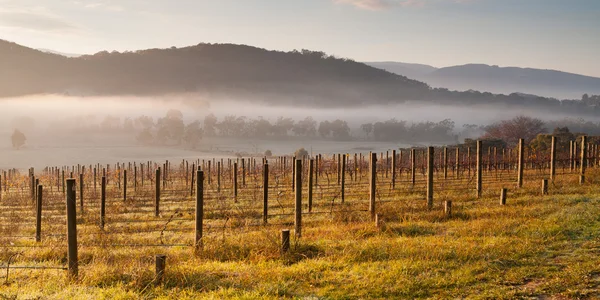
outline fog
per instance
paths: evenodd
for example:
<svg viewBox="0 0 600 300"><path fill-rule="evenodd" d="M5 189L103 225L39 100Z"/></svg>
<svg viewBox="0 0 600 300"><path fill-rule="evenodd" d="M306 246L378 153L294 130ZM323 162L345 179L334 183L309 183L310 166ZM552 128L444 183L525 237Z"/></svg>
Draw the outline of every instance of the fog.
<svg viewBox="0 0 600 300"><path fill-rule="evenodd" d="M212 99L203 95L188 94L159 97L73 97L54 95L41 95L0 100L0 169L54 166L75 164L112 163L122 161L173 160L218 157L231 157L239 153L247 155L259 155L270 149L274 155L289 154L300 147L318 153L385 151L389 149L416 145L407 141L387 142L376 142L365 139L359 128L361 124L388 120L393 118L410 122L439 121L450 119L455 122L455 134L459 135L465 124L486 125L520 115L525 115L550 120L578 117L570 114L551 114L541 111L507 107L469 107L418 105L409 103L398 105L319 109L303 107L300 102L298 107L268 105L236 99ZM103 132L94 132L76 129L97 126L108 116L118 117L121 122L127 118L134 119L143 115L156 119L164 117L170 108L182 111L184 124L198 121L202 122L207 115L213 114L220 120L228 115L243 116L253 119L262 118L274 122L280 117L291 118L298 121L310 116L317 122L340 119L348 123L352 140L346 141L325 140L318 138L218 138L205 136L195 149L183 146L167 145L141 146L134 135L140 131L125 133L119 131ZM23 131L27 139L25 146L19 150L12 149L11 136L15 129ZM436 142L425 141L415 144L422 145ZM587 117L586 120L597 122L599 120Z"/></svg>

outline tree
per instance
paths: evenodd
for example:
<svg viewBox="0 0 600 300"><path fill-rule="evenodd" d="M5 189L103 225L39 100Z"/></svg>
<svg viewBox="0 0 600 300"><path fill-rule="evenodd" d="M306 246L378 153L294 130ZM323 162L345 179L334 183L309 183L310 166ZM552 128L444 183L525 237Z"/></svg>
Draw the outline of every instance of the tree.
<svg viewBox="0 0 600 300"><path fill-rule="evenodd" d="M157 137L162 144L166 143L170 139L176 141L177 145L181 144L183 138L185 127L183 120L183 114L178 110L171 109L167 113L165 117L158 120L157 124L158 128Z"/></svg>
<svg viewBox="0 0 600 300"><path fill-rule="evenodd" d="M365 123L360 126L361 130L365 132L367 138L373 131L373 124L371 123Z"/></svg>
<svg viewBox="0 0 600 300"><path fill-rule="evenodd" d="M296 136L315 136L316 134L316 121L311 117L306 117L305 119L298 122L293 126L292 130Z"/></svg>
<svg viewBox="0 0 600 300"><path fill-rule="evenodd" d="M145 128L136 136L136 140L141 144L144 145L148 145L152 144L153 138L153 136L150 130L150 128Z"/></svg>
<svg viewBox="0 0 600 300"><path fill-rule="evenodd" d="M304 148L303 147L298 149L297 149L294 154L296 158L300 159L301 158L305 157L309 155L308 151Z"/></svg>
<svg viewBox="0 0 600 300"><path fill-rule="evenodd" d="M321 134L321 137L325 138L329 136L331 132L331 123L328 121L321 121L318 130L320 136Z"/></svg>
<svg viewBox="0 0 600 300"><path fill-rule="evenodd" d="M331 132L334 138L339 139L348 139L350 136L350 129L346 121L341 120L337 119L330 124Z"/></svg>
<svg viewBox="0 0 600 300"><path fill-rule="evenodd" d="M185 127L185 131L183 139L188 146L192 149L196 149L197 146L202 137L203 133L203 132L200 126L200 121L196 121L189 124Z"/></svg>
<svg viewBox="0 0 600 300"><path fill-rule="evenodd" d="M267 157L272 157L272 155L273 155L271 150L267 150L264 152L264 156Z"/></svg>
<svg viewBox="0 0 600 300"><path fill-rule="evenodd" d="M25 144L26 138L25 136L20 130L16 129L15 130L12 135L11 138L13 148L18 150L19 149Z"/></svg>
<svg viewBox="0 0 600 300"><path fill-rule="evenodd" d="M540 119L524 116L518 116L510 120L501 121L486 127L484 136L481 138L488 139L502 139L510 146L516 145L521 137L525 140L525 143L529 143L538 136L537 135L546 132L545 123Z"/></svg>
<svg viewBox="0 0 600 300"><path fill-rule="evenodd" d="M215 136L216 134L216 129L218 121L217 117L213 114L210 114L205 117L204 122L204 133L208 136Z"/></svg>

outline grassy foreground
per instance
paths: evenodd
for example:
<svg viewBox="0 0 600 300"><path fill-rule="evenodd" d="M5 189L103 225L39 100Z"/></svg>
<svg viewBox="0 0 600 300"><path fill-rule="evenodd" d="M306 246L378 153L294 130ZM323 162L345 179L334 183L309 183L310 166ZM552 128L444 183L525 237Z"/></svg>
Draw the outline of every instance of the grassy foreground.
<svg viewBox="0 0 600 300"><path fill-rule="evenodd" d="M539 196L537 182L510 193L506 206L498 205L497 194L491 191L478 200L461 192L445 192L438 194L434 210L426 210L422 195L408 193L390 202L378 204L382 222L379 228L370 220L367 212L341 211L316 217L305 225L302 238L292 240L291 252L282 257L279 252L279 233L282 228L293 228L293 224L248 229L243 226L223 234L217 232L206 237L204 251L196 257L190 247L151 248L83 247L80 251L80 279L76 282L69 282L64 270L10 270L9 278L0 278L0 299L127 299L150 298L164 299L229 298L252 299L283 298L325 299L382 298L567 299L600 298L600 192L598 170L591 170L587 185L579 186L574 177L551 186L550 195ZM16 264L38 262L53 265L65 264L65 252L48 242L43 248L19 250ZM154 286L154 256L157 252L168 254L165 284ZM453 217L445 217L441 208L441 198L454 200ZM96 229L82 227L82 235L99 242L104 238ZM132 234L121 238L130 242L138 238ZM112 234L109 241L113 244L119 239ZM8 250L3 250L3 261L7 260Z"/></svg>

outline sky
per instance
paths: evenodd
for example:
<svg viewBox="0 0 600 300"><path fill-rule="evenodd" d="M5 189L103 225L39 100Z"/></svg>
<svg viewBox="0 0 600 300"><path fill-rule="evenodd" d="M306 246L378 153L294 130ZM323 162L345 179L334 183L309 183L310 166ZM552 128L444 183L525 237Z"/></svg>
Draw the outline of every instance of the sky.
<svg viewBox="0 0 600 300"><path fill-rule="evenodd" d="M470 63L552 69L600 77L600 0L211 0L0 0L0 38L34 48L49 49L66 53L91 54L104 50L119 51L187 46L202 43L224 43L245 44L275 50L311 49L360 61L395 61L427 64L440 67Z"/></svg>

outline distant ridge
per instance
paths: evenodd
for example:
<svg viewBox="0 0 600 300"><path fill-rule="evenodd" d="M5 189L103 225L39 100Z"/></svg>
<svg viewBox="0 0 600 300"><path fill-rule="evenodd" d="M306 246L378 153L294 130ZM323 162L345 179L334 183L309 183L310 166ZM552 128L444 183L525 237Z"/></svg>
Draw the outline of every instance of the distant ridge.
<svg viewBox="0 0 600 300"><path fill-rule="evenodd" d="M0 40L0 97L14 97L37 94L57 94L73 96L157 96L179 94L197 95L198 98L223 99L233 99L265 103L275 105L342 108L355 106L398 104L402 103L471 106L478 105L527 108L558 112L600 115L600 107L593 103L576 100L560 101L556 99L536 96L524 89L519 89L503 94L476 91L479 82L476 77L483 77L490 68L500 75L494 75L497 81L515 78L503 69L479 65L472 65L465 67L436 69L428 75L430 79L451 77L455 80L466 77L474 85L461 87L464 92L450 90L446 88L433 88L426 83L348 59L334 57L319 51L297 50L289 52L273 51L245 45L227 44L200 44L181 48L151 49L123 53L103 51L95 54L76 57L67 57L61 54L49 53ZM408 68L414 72L428 72L434 67L412 64L395 64L396 67ZM518 82L538 83L537 77L530 75L531 81L521 77ZM554 80L562 80L564 73L551 73L559 77L547 76ZM583 81L591 79L578 75L570 75L575 80ZM185 97L193 102L194 96Z"/></svg>
<svg viewBox="0 0 600 300"><path fill-rule="evenodd" d="M580 99L583 94L600 94L600 78L576 74L560 71L529 68L492 66L484 64L470 64L440 68L424 65L393 62L368 62L367 64L401 75L424 82L434 87L442 87L454 90L467 90L471 89L506 94L514 92L518 92L562 99Z"/></svg>

